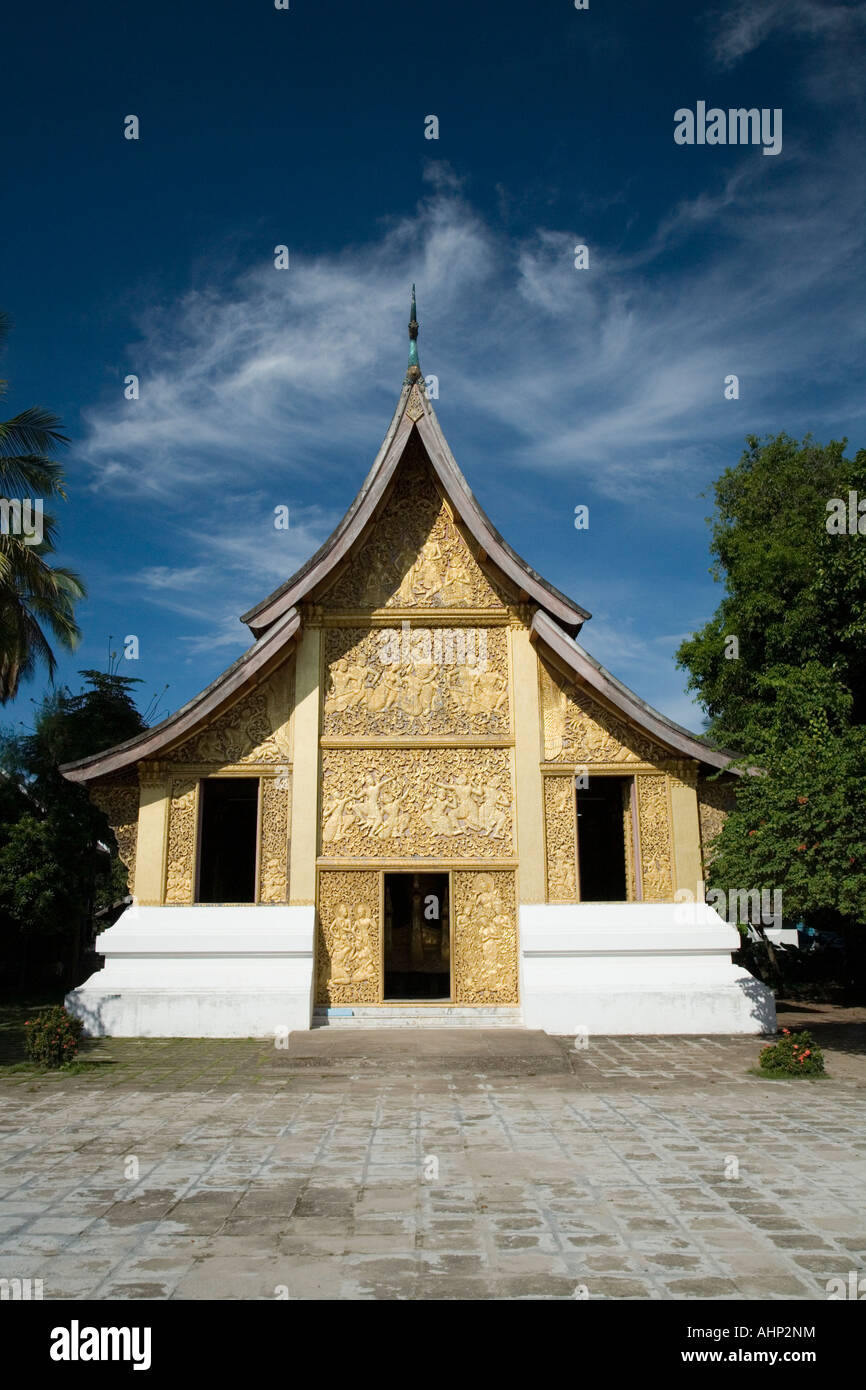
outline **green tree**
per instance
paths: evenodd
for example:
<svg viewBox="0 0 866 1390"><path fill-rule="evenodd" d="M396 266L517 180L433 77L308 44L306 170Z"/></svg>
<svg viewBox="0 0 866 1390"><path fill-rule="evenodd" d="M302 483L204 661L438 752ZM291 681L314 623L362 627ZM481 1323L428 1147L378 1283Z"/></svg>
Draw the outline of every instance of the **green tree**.
<svg viewBox="0 0 866 1390"><path fill-rule="evenodd" d="M782 434L762 441L750 436L740 461L716 482L711 548L714 578L725 585L724 595L711 621L680 646L677 657L710 717L707 738L741 753L737 802L718 839L710 876L714 888L782 889L785 918L838 929L862 942L866 889L866 534L831 534L827 528L829 500L866 496L866 450L846 458L844 441L821 446L808 436L801 442Z"/></svg>
<svg viewBox="0 0 866 1390"><path fill-rule="evenodd" d="M0 826L0 930L5 919L3 954L8 962L14 960L20 978L47 953L53 960L62 955L68 978L76 978L80 953L90 937L93 911L121 897L127 892L126 871L117 855L114 838L103 813L92 804L85 789L60 775L59 765L108 748L141 732L147 726L131 698L136 679L89 670L81 672L88 686L76 696L67 690L54 691L43 699L32 734L6 732L0 738L0 806L8 806L11 813ZM99 850L100 843L109 847L110 856Z"/></svg>
<svg viewBox="0 0 866 1390"><path fill-rule="evenodd" d="M0 530L0 704L14 697L22 680L31 677L39 661L43 661L53 679L57 663L45 629L63 646L73 650L81 635L74 618L74 603L86 594L81 579L71 571L48 563L56 542L56 520L45 512L41 522L41 539L32 545L7 522ZM60 431L57 417L40 407L31 407L0 425L0 502L21 504L28 499L32 508L48 500L65 498L61 465L49 455L68 440ZM10 325L8 317L0 312L0 348L6 340ZM0 380L0 396L5 394L7 382Z"/></svg>

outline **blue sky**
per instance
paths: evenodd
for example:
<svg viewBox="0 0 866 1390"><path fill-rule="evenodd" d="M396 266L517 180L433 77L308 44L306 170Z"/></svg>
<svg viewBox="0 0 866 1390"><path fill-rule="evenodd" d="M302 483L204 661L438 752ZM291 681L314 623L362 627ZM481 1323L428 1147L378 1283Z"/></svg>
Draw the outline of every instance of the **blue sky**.
<svg viewBox="0 0 866 1390"><path fill-rule="evenodd" d="M581 639L593 654L653 705L696 729L702 722L672 657L679 640L708 619L720 596L708 573L707 487L739 454L746 434L785 431L864 445L864 72L866 3L753 0L723 5L554 0L525 4L440 0L434 7L293 0L286 12L263 0L72 6L50 2L6 16L0 145L6 182L0 303L16 324L0 369L10 382L6 415L37 402L60 413L73 443L66 455L69 502L60 508L59 561L80 570L88 585L80 650L60 659L60 676L77 689L79 667L105 667L109 636L138 635L141 658L120 668L143 679L141 704L168 683L161 714L187 701L250 644L237 616L288 576L326 536L351 501L381 443L405 373L409 285L417 283L422 370L439 378L438 416L465 475L495 524L533 566L593 613ZM768 157L756 146L677 146L673 112L698 103L783 109L783 151ZM47 683L40 674L4 714L26 722ZM274 270L274 245L289 245L291 268ZM290 507L290 531L273 530L276 505ZM573 528L576 504L590 505L589 531ZM124 400L124 377L140 376L140 400ZM140 140L123 139L126 115L140 117ZM740 377L740 400L723 398L728 373ZM575 270L573 247L589 246L590 268ZM424 139L427 115L439 117L439 140Z"/></svg>

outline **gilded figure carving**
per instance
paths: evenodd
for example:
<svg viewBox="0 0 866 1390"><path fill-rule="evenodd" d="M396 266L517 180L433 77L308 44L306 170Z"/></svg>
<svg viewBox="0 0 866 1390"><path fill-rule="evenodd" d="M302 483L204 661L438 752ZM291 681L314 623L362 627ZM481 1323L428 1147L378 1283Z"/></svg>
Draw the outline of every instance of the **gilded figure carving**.
<svg viewBox="0 0 866 1390"><path fill-rule="evenodd" d="M317 1002L321 1004L377 1003L380 995L379 874L371 871L329 871L320 873L317 948Z"/></svg>
<svg viewBox="0 0 866 1390"><path fill-rule="evenodd" d="M287 772L283 776L262 778L261 795L261 829L259 898L262 903L280 903L288 901L288 843L291 796L291 774Z"/></svg>
<svg viewBox="0 0 866 1390"><path fill-rule="evenodd" d="M542 706L545 762L563 761L576 763L659 762L669 756L668 751L619 715L606 708L585 690L581 689L545 662L541 661Z"/></svg>
<svg viewBox="0 0 866 1390"><path fill-rule="evenodd" d="M473 557L460 528L436 486L428 465L408 445L394 489L373 531L350 566L342 574L323 600L328 609L454 608L503 609L505 605L502 597Z"/></svg>
<svg viewBox="0 0 866 1390"><path fill-rule="evenodd" d="M549 902L573 902L577 900L576 843L576 792L573 776L544 776L545 837L547 872L547 898Z"/></svg>
<svg viewBox="0 0 866 1390"><path fill-rule="evenodd" d="M197 796L197 782L189 780L173 780L169 813L168 856L165 902L172 905L192 903L194 894Z"/></svg>
<svg viewBox="0 0 866 1390"><path fill-rule="evenodd" d="M250 763L285 764L291 760L289 724L294 682L294 660L290 659L263 683L169 755L172 761L179 763L197 763L221 765Z"/></svg>
<svg viewBox="0 0 866 1390"><path fill-rule="evenodd" d="M330 629L326 635L326 676L323 711L323 735L328 736L472 735L507 736L510 730L507 637L503 627L478 630L451 629L376 630Z"/></svg>
<svg viewBox="0 0 866 1390"><path fill-rule="evenodd" d="M509 751L501 748L433 749L389 749L330 749L323 752L322 854L344 858L389 856L510 857L513 853L513 799Z"/></svg>
<svg viewBox="0 0 866 1390"><path fill-rule="evenodd" d="M673 877L671 831L669 814L667 780L665 774L653 775L641 775L636 778L638 802L638 817L641 864L642 896L646 902L669 902L673 900Z"/></svg>
<svg viewBox="0 0 866 1390"><path fill-rule="evenodd" d="M513 871L496 870L483 872L457 871L453 873L454 909L452 919L454 923L454 985L456 1002L466 1004L516 1004L518 1000L518 969L515 876Z"/></svg>

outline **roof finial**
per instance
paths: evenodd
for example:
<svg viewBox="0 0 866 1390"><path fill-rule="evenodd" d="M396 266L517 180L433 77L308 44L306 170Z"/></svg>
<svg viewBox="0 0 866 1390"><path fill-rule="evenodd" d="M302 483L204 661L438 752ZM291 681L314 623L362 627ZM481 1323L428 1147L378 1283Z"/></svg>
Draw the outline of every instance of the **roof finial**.
<svg viewBox="0 0 866 1390"><path fill-rule="evenodd" d="M419 327L416 316L415 284L412 288L410 319L408 327L410 341L408 367L406 378L406 382L416 382L421 375L418 357L417 340Z"/></svg>

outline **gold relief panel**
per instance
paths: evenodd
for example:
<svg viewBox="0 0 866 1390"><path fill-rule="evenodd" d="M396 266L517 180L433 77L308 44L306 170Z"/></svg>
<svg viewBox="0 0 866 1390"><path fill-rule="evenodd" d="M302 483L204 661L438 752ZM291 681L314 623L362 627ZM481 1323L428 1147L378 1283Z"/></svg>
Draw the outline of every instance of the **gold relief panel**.
<svg viewBox="0 0 866 1390"><path fill-rule="evenodd" d="M119 856L128 871L130 886L134 883L140 797L140 789L137 781L131 783L113 782L96 783L90 787L90 799L105 815L116 838Z"/></svg>
<svg viewBox="0 0 866 1390"><path fill-rule="evenodd" d="M569 776L547 776L543 778L544 793L546 865L547 875L547 902L577 902L576 835L576 792L574 778Z"/></svg>
<svg viewBox="0 0 866 1390"><path fill-rule="evenodd" d="M322 735L334 737L464 736L509 737L510 731L507 630L503 628L409 628L408 622L398 628L325 630L325 680Z"/></svg>
<svg viewBox="0 0 866 1390"><path fill-rule="evenodd" d="M263 903L283 903L288 901L288 864L291 793L291 774L286 771L278 777L262 777L260 784L260 814L259 901Z"/></svg>
<svg viewBox="0 0 866 1390"><path fill-rule="evenodd" d="M510 750L501 748L434 748L344 749L323 749L322 855L344 859L367 858L497 859L514 857L513 792Z"/></svg>
<svg viewBox="0 0 866 1390"><path fill-rule="evenodd" d="M280 765L291 761L290 718L294 687L294 661L292 657L263 682L200 732L169 755L172 762L217 765L257 763Z"/></svg>
<svg viewBox="0 0 866 1390"><path fill-rule="evenodd" d="M504 600L480 567L448 505L438 491L421 447L409 444L395 486L366 543L321 601L327 609L370 610L394 608L453 609L470 608L489 610L504 609Z"/></svg>
<svg viewBox="0 0 866 1390"><path fill-rule="evenodd" d="M381 994L380 959L380 875L377 871L357 870L324 870L319 873L318 916L316 952L316 1002L321 1005L362 1004L379 1003Z"/></svg>
<svg viewBox="0 0 866 1390"><path fill-rule="evenodd" d="M462 1004L514 1005L518 1003L518 953L515 875L513 871L496 870L482 872L455 870L452 874L453 901L451 915L453 925L454 993L455 1002Z"/></svg>
<svg viewBox="0 0 866 1390"><path fill-rule="evenodd" d="M670 752L620 716L609 710L583 689L578 689L573 682L540 659L541 689L545 762L596 763L657 763L666 759Z"/></svg>
<svg viewBox="0 0 866 1390"><path fill-rule="evenodd" d="M673 871L672 844L667 777L663 775L641 775L636 778L642 890L642 899L647 902L673 902Z"/></svg>
<svg viewBox="0 0 866 1390"><path fill-rule="evenodd" d="M172 782L170 803L165 903L173 905L192 903L194 895L198 781L177 779Z"/></svg>
<svg viewBox="0 0 866 1390"><path fill-rule="evenodd" d="M720 833L730 811L734 809L736 804L735 783L733 779L716 781L701 778L698 783L698 802L702 856L705 872L714 857L716 850L713 842Z"/></svg>

